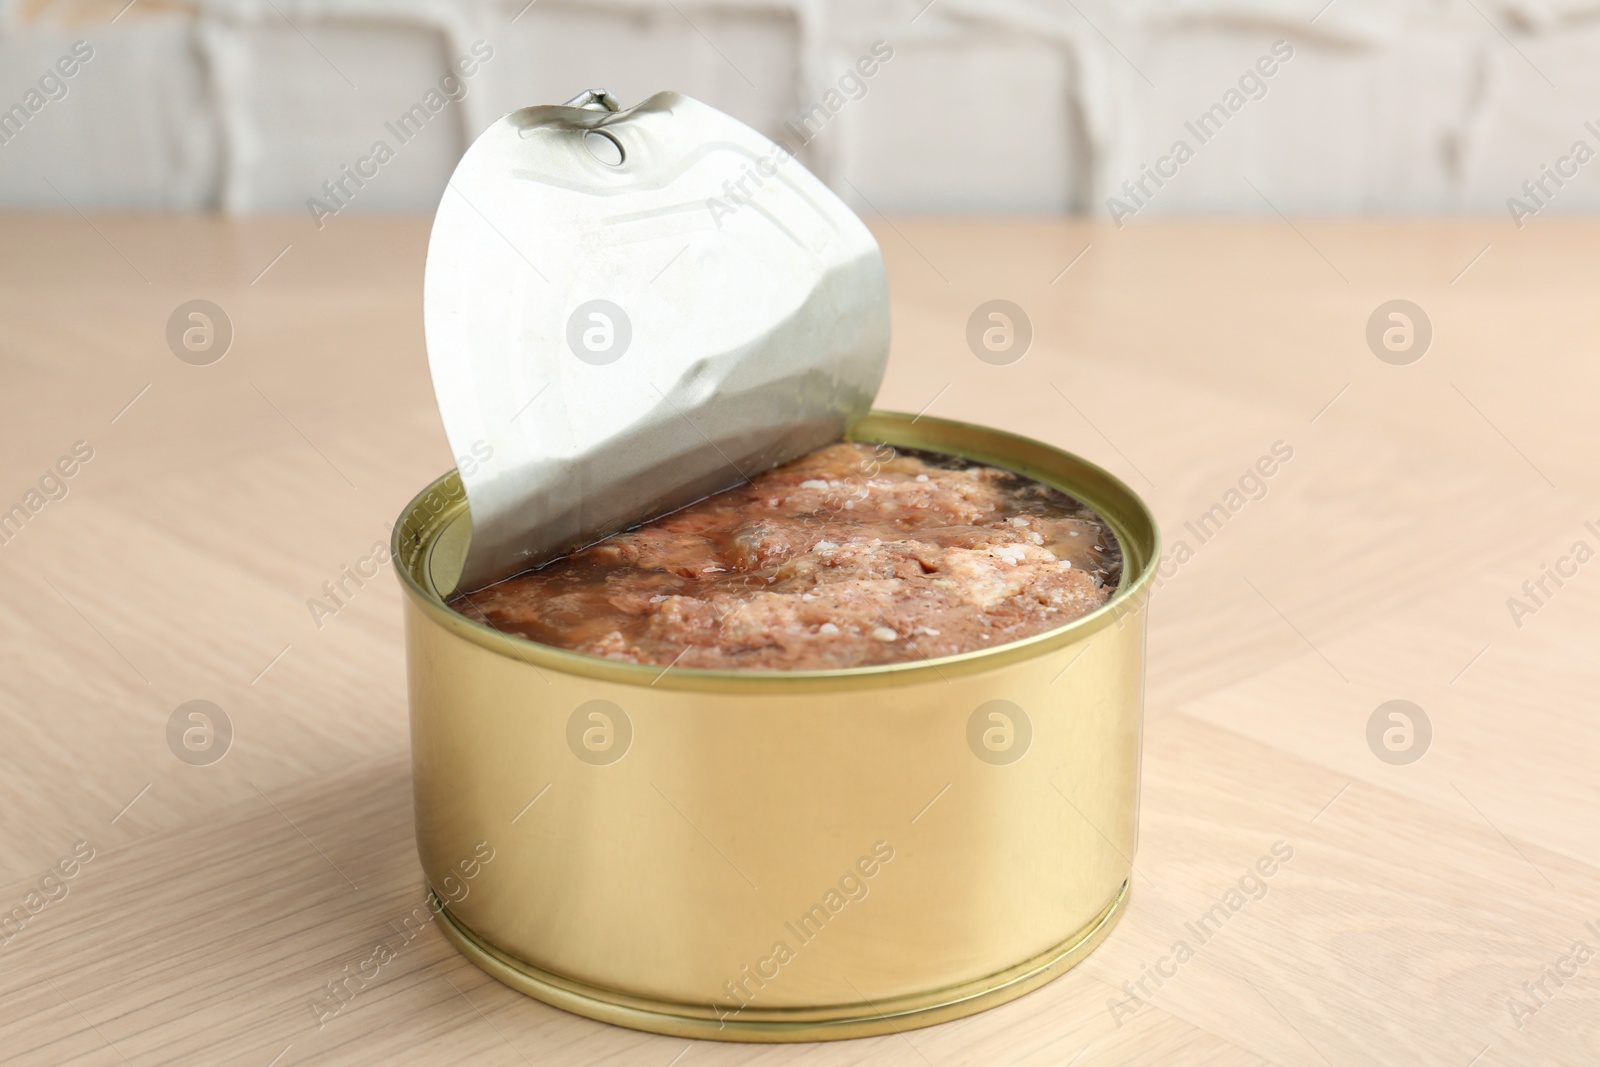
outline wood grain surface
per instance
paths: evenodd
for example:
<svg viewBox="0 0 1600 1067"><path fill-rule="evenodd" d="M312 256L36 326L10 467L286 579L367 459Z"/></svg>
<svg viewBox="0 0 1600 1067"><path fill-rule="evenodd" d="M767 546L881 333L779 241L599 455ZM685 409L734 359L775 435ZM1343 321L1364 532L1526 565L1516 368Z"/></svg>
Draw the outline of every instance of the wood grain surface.
<svg viewBox="0 0 1600 1067"><path fill-rule="evenodd" d="M334 1015L315 1005L422 901L413 840L399 594L389 569L320 621L306 601L372 550L410 495L451 464L427 380L419 304L426 219L215 220L62 216L0 217L0 511L22 503L28 518L0 543L0 912L23 909L0 949L0 1059L17 1064L721 1064L1437 1064L1442 1066L1600 1063L1600 627L1600 562L1570 558L1577 542L1600 550L1596 423L1600 225L1586 222L1141 222L1120 231L1083 223L872 220L889 263L896 337L879 406L996 424L1075 450L1115 470L1153 503L1171 552L1152 611L1140 849L1130 910L1109 941L1081 966L1033 995L965 1021L863 1041L775 1047L691 1043L590 1023L508 991L467 964L430 926ZM200 297L223 307L235 334L226 358L205 367L179 361L165 339L173 309ZM1035 331L1027 356L1004 367L981 362L966 345L968 316L990 298L1016 302ZM1396 297L1416 302L1432 322L1432 346L1410 366L1380 361L1365 338L1373 310ZM201 767L176 758L166 735L175 708L197 698L224 708L234 734L225 758ZM1422 759L1394 765L1368 746L1368 719L1395 698L1423 708L1433 733ZM1201 945L1187 930L1244 880L1247 901ZM1244 476L1280 441L1294 454L1259 485ZM59 484L45 475L81 441L93 454ZM1293 857L1259 883L1246 876L1279 842Z"/></svg>

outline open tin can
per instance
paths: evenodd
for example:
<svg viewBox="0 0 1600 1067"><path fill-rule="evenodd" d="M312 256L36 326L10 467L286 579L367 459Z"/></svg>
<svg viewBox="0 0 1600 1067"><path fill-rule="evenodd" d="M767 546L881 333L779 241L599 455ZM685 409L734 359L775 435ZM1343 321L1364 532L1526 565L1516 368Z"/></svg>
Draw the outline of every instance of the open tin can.
<svg viewBox="0 0 1600 1067"><path fill-rule="evenodd" d="M615 1024L684 1037L752 1041L806 1041L871 1035L949 1020L1016 998L1063 973L1104 939L1126 905L1136 841L1147 593L1160 548L1153 515L1122 481L1074 455L1012 434L933 418L874 412L852 426L850 439L961 456L1045 482L1092 507L1119 540L1124 568L1116 594L1095 612L1025 640L949 657L829 671L713 671L615 662L538 644L490 628L448 608L465 560L472 524L459 476L452 471L415 498L394 528L393 550L404 591L418 849L444 932L470 960L507 985L566 1010Z"/></svg>

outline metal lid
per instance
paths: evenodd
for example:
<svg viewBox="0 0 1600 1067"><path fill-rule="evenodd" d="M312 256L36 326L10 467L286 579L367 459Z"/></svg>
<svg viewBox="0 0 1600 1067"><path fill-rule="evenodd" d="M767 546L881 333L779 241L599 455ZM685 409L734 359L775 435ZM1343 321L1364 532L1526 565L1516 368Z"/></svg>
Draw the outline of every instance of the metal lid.
<svg viewBox="0 0 1600 1067"><path fill-rule="evenodd" d="M664 91L625 111L603 90L592 90L564 105L523 108L496 121L468 148L443 195L430 238L424 286L425 335L437 400L468 498L474 535L459 586L466 591L557 558L618 530L669 512L839 438L868 411L883 376L889 337L887 286L879 248L859 218L787 151L735 119L686 96Z"/></svg>

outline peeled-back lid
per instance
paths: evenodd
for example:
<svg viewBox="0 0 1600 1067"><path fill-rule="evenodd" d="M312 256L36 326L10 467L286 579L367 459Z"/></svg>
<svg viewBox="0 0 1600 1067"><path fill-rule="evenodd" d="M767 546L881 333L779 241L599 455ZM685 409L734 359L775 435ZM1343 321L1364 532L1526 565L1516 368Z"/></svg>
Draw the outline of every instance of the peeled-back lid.
<svg viewBox="0 0 1600 1067"><path fill-rule="evenodd" d="M562 105L523 108L496 121L467 150L444 192L431 235L425 271L424 320L431 372L445 430L459 463L472 517L472 540L458 588L470 590L549 561L622 529L741 483L757 473L835 440L866 413L882 379L889 343L887 284L879 248L859 218L786 150L731 117L686 96L664 91L624 111L601 89Z"/></svg>

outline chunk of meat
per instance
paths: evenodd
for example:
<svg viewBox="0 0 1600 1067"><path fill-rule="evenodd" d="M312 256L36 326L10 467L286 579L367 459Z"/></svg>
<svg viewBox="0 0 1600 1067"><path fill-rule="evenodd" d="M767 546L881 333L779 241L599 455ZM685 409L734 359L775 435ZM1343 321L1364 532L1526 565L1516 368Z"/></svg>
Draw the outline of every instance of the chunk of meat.
<svg viewBox="0 0 1600 1067"><path fill-rule="evenodd" d="M896 452L889 447L839 443L766 473L745 485L615 536L542 568L457 599L453 607L498 628L553 645L622 661L727 669L810 670L879 664L955 654L1026 637L1064 624L1106 603L1120 578L1120 548L1104 523L1087 508L1053 488L1006 471L927 453Z"/></svg>

